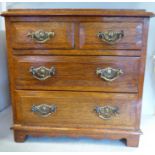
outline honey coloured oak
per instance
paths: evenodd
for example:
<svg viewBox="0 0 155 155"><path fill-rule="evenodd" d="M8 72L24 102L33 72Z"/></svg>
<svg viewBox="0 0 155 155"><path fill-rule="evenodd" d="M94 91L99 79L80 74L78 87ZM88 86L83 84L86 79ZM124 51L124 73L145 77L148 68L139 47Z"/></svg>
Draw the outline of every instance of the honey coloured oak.
<svg viewBox="0 0 155 155"><path fill-rule="evenodd" d="M128 97L124 94L103 93L85 92L66 92L62 91L61 93L57 91L58 92L52 91L47 92L33 91L16 91L17 100L16 104L17 110L17 121L24 125L33 125L31 126L37 125L41 126L60 127L66 127L70 128L73 127L77 128L83 127L94 128L94 126L101 129L106 128L121 129L122 127L126 129L131 129L131 130L136 128L136 120L137 112L136 110L138 105L134 105L137 101L137 94L129 94ZM101 119L95 109L97 107L104 107L106 106L117 107L118 109L117 113L113 117L112 119L108 118L108 119ZM38 113L32 111L32 107L34 106L43 105L41 104L50 105L55 105L56 109L55 112L47 117L42 116Z"/></svg>
<svg viewBox="0 0 155 155"><path fill-rule="evenodd" d="M88 137L100 139L104 138L113 139L126 139L127 146L137 147L139 143L139 138L142 133L140 129L141 103L142 98L145 64L149 18L155 15L153 13L142 10L113 10L91 9L51 9L47 10L19 9L13 9L1 14L5 17L8 58L8 64L10 83L10 89L12 102L14 138L16 142L23 142L27 136L51 136Z"/></svg>
<svg viewBox="0 0 155 155"><path fill-rule="evenodd" d="M14 57L14 62L15 72L14 70L16 89L44 90L66 90L87 91L93 91L116 92L138 92L138 79L139 57L125 57L103 56L47 56L22 56L18 57ZM110 82L103 79L96 73L98 68L104 69L110 67L116 69L121 69L123 73L120 77L115 80ZM52 76L44 80L40 80L34 77L30 71L30 67L38 68L41 66L48 68L55 67L55 75Z"/></svg>
<svg viewBox="0 0 155 155"><path fill-rule="evenodd" d="M58 49L64 48L65 49L72 49L74 46L74 23L60 22L19 22L14 22L12 25L11 30L13 31L10 33L15 34L11 36L12 43L12 47L15 49L47 49L45 48L49 49L51 48ZM44 32L49 33L53 33L53 34L46 42L38 40L32 37L31 34L36 32L37 33L38 31L38 35Z"/></svg>
<svg viewBox="0 0 155 155"><path fill-rule="evenodd" d="M80 45L80 49L141 49L142 45L142 33L143 27L142 23L138 23L134 22L135 23L129 22L118 22L112 21L114 22L107 22L109 23L101 22L90 22L86 23L84 22L80 24L80 35L79 39ZM102 33L110 32L112 31L118 32L122 33L122 37L118 43L109 44L101 39L98 35L99 32L104 32Z"/></svg>

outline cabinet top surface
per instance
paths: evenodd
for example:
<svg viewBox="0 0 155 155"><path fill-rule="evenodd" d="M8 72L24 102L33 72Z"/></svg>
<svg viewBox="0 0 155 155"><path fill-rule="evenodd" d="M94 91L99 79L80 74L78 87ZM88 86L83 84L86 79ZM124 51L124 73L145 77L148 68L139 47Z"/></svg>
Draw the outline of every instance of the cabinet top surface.
<svg viewBox="0 0 155 155"><path fill-rule="evenodd" d="M155 15L155 14L151 12L147 12L144 10L129 10L123 9L119 10L103 9L10 9L7 11L2 13L1 15L4 16L110 16L108 17L112 16L129 17L150 17Z"/></svg>

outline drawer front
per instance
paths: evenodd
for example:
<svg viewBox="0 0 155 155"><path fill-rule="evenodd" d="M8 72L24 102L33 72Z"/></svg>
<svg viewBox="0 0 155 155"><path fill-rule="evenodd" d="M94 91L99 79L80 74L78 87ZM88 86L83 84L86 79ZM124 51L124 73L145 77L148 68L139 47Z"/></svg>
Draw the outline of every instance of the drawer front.
<svg viewBox="0 0 155 155"><path fill-rule="evenodd" d="M14 22L12 25L12 32L11 39L13 48L18 49L44 49L42 48L49 49L58 49L62 48L66 49L70 49L74 47L74 27L73 23L69 22L68 23L66 22Z"/></svg>
<svg viewBox="0 0 155 155"><path fill-rule="evenodd" d="M117 92L138 92L138 87L139 57L125 57L103 56L44 56L21 56L19 57L14 57L14 70L16 89L20 89L43 90L63 90L94 91Z"/></svg>
<svg viewBox="0 0 155 155"><path fill-rule="evenodd" d="M83 49L141 49L142 47L142 31L143 33L142 23L137 23L131 22L133 23L127 22L110 22L106 23L102 22L92 22L94 23L88 22L90 23L80 23L80 33L79 37L80 41L80 48Z"/></svg>
<svg viewBox="0 0 155 155"><path fill-rule="evenodd" d="M90 93L82 92L58 92L52 91L54 92L26 91L16 91L16 100L17 116L18 120L21 124L32 125L62 127L82 127L103 128L109 127L113 128L134 128L136 121L137 103L136 105L137 99L137 95L133 94L128 94L128 98L125 94L116 94L109 93L109 94L89 92Z"/></svg>

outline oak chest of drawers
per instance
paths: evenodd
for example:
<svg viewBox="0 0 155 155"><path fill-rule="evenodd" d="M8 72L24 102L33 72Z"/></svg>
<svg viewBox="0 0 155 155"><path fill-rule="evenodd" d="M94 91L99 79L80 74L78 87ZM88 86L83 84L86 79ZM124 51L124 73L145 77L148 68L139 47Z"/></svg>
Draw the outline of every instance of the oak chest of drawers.
<svg viewBox="0 0 155 155"><path fill-rule="evenodd" d="M10 85L13 109L14 126L13 124L15 141L20 142L24 141L27 135L38 136L64 136L79 137L83 136L95 138L126 139L128 146L138 146L140 136L141 132L139 128L140 124L141 102L143 86L147 39L149 17L154 14L140 10L110 10L82 9L72 10L74 9L36 10L22 10L9 10L1 15L5 16L6 26L7 43Z"/></svg>

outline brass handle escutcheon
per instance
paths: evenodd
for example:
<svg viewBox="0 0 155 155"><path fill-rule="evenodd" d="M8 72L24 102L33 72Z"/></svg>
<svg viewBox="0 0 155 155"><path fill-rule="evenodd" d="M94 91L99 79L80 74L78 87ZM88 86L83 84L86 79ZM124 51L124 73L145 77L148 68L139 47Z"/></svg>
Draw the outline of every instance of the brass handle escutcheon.
<svg viewBox="0 0 155 155"><path fill-rule="evenodd" d="M115 107L107 105L108 106L99 107L98 105L95 109L95 110L99 118L100 117L102 119L110 119L118 114L119 114L119 108L117 107Z"/></svg>
<svg viewBox="0 0 155 155"><path fill-rule="evenodd" d="M33 77L39 80L45 80L50 77L54 75L55 75L55 67L52 67L49 69L43 66L41 66L37 68L31 67L30 66L30 70L29 70L31 74L32 72Z"/></svg>
<svg viewBox="0 0 155 155"><path fill-rule="evenodd" d="M42 30L37 30L39 31L29 32L28 32L27 36L31 38L33 40L39 43L44 43L53 37L54 37L55 33L53 32L46 32Z"/></svg>
<svg viewBox="0 0 155 155"><path fill-rule="evenodd" d="M51 114L55 113L56 111L56 106L54 105L40 104L42 105L33 105L31 109L32 112L36 113L41 116L43 117L47 117Z"/></svg>
<svg viewBox="0 0 155 155"><path fill-rule="evenodd" d="M104 69L97 68L96 70L96 74L101 76L99 77L105 80L110 82L115 80L116 79L121 75L123 74L123 71L120 69L114 69L110 67L108 67Z"/></svg>
<svg viewBox="0 0 155 155"><path fill-rule="evenodd" d="M124 36L124 31L116 32L117 31L108 30L110 31L102 32L98 32L97 36L103 41L109 44L114 44L121 40Z"/></svg>

